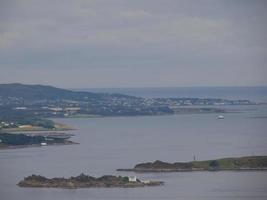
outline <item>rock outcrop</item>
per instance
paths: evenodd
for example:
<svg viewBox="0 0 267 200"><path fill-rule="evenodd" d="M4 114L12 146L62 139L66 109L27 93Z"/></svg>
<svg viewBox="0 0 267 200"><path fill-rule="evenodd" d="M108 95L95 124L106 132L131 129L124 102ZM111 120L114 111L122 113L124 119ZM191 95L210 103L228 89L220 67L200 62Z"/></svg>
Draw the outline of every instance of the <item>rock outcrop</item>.
<svg viewBox="0 0 267 200"><path fill-rule="evenodd" d="M143 182L137 179L136 181L129 181L129 177L125 177L117 176L107 175L97 178L93 177L82 174L76 177L64 178L51 178L51 179L38 175L32 175L27 177L23 180L18 183L18 186L23 187L33 187L56 188L65 188L69 189L82 188L92 188L113 187L133 188L135 187L156 186L164 184L162 183L164 182L156 181L143 181Z"/></svg>

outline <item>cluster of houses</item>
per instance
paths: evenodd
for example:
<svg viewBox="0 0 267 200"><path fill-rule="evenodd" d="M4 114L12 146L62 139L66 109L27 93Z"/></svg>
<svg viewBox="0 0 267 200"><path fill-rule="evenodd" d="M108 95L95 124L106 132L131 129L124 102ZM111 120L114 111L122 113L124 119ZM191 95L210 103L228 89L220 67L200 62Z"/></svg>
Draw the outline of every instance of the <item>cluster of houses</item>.
<svg viewBox="0 0 267 200"><path fill-rule="evenodd" d="M12 121L11 123L2 121L1 123L0 121L0 128L13 128L18 126L14 123Z"/></svg>
<svg viewBox="0 0 267 200"><path fill-rule="evenodd" d="M45 106L40 108L42 109L42 110L51 112L52 115L56 115L61 113L62 114L66 117L75 113L76 113L82 109L79 107L49 107Z"/></svg>
<svg viewBox="0 0 267 200"><path fill-rule="evenodd" d="M3 128L19 128L23 129L28 128L32 128L32 125L27 125L29 124L23 125L12 122L7 122L3 121L1 122L0 123L0 129Z"/></svg>
<svg viewBox="0 0 267 200"><path fill-rule="evenodd" d="M36 114L40 114L38 113L43 112L48 113L52 115L56 115L60 114L65 116L66 117L76 113L80 111L81 109L81 107L77 106L71 106L73 107L67 106L69 107L64 107L64 105L60 107L58 106L43 106L39 108L33 107L26 107L24 106L14 107L13 110L22 111L31 111L35 113Z"/></svg>

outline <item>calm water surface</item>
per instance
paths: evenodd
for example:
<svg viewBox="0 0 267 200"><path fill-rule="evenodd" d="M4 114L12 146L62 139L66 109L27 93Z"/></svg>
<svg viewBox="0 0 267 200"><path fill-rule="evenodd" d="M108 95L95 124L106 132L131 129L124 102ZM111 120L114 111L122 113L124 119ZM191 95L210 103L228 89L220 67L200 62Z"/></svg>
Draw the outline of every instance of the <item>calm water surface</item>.
<svg viewBox="0 0 267 200"><path fill-rule="evenodd" d="M34 173L50 177L75 176L83 172L95 176L107 174L133 175L135 173L116 172L116 168L129 168L140 162L159 160L174 162L175 161L192 161L194 154L198 160L232 156L255 155L267 155L267 106L250 106L248 107L234 107L244 112L224 114L225 120L217 120L217 114L202 114L167 116L145 117L124 117L85 119L57 119L57 121L71 125L78 130L71 131L76 135L73 139L81 145L53 146L4 150L0 151L0 199L7 200L19 199L26 200L44 199L48 200L85 199L138 199L142 200L149 199L186 199L190 200L205 199L217 200L222 199L267 199L267 172L213 172L171 173L161 174L157 173L137 174L139 178L144 179L161 180L165 182L165 186L146 188L122 189L80 189L76 190L60 189L45 189L17 188L16 183L24 177Z"/></svg>

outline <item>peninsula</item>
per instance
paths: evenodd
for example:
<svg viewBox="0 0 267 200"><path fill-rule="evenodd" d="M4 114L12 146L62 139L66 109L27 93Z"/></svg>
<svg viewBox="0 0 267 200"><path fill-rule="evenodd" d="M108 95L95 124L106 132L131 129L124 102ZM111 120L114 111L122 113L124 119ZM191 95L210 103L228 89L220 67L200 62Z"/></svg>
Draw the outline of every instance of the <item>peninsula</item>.
<svg viewBox="0 0 267 200"><path fill-rule="evenodd" d="M121 94L99 93L80 91L75 91L57 88L51 86L37 85L27 85L16 83L12 84L0 84L0 129L18 129L32 126L47 129L54 130L59 128L49 119L54 118L85 117L97 117L120 116L143 116L162 115L181 114L204 113L222 113L226 111L218 106L223 105L254 105L255 103L248 100L232 100L213 98L189 98L185 97L173 98L144 98Z"/></svg>
<svg viewBox="0 0 267 200"><path fill-rule="evenodd" d="M267 170L267 156L250 156L248 157L226 158L219 159L213 160L198 161L184 162L177 162L173 163L163 162L158 160L154 162L150 162L137 164L134 168L130 169L117 169L117 171L123 171L146 172L177 172L200 171L212 171L235 170L239 171L254 170Z"/></svg>
<svg viewBox="0 0 267 200"><path fill-rule="evenodd" d="M127 177L107 175L97 178L93 177L82 174L76 177L64 178L52 178L50 179L42 176L36 175L32 175L27 177L23 180L18 183L18 186L23 187L27 187L50 188L63 188L67 189L86 188L122 188L132 188L150 186L156 186L163 185L163 182L159 181L142 181L138 179L135 177Z"/></svg>

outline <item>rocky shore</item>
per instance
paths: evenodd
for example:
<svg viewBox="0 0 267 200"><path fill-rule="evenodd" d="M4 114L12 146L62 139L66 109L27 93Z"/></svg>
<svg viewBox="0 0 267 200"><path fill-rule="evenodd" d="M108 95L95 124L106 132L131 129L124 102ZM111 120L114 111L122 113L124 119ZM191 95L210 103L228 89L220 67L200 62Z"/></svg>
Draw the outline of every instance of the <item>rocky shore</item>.
<svg viewBox="0 0 267 200"><path fill-rule="evenodd" d="M138 179L135 178L133 179L129 177L115 176L107 175L97 178L93 177L82 174L76 177L64 178L52 178L50 179L42 176L36 175L32 175L25 178L17 184L18 186L22 187L26 187L49 188L64 188L68 189L85 188L110 188L114 187L129 188L141 187L150 186L156 186L163 185L163 182L159 181L142 181Z"/></svg>
<svg viewBox="0 0 267 200"><path fill-rule="evenodd" d="M228 158L224 158L215 160L198 161L184 162L180 162L170 163L157 160L158 161L137 164L134 168L126 169L117 169L117 171L123 171L146 172L177 172L200 171L219 171L234 170L238 171L259 170L267 170L267 156L251 156L249 157Z"/></svg>

